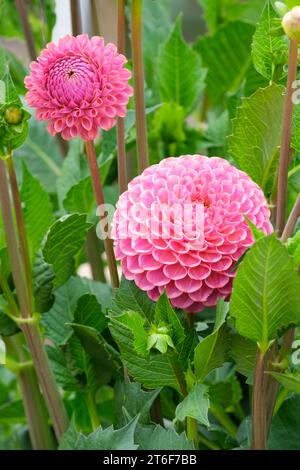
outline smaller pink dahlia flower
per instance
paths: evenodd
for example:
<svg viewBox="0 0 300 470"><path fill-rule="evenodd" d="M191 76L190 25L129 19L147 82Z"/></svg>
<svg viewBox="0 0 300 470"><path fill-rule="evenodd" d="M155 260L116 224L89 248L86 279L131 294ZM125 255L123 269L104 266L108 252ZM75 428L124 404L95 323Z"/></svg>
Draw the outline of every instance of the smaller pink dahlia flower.
<svg viewBox="0 0 300 470"><path fill-rule="evenodd" d="M116 258L121 261L122 270L125 277L134 281L139 288L147 292L150 298L156 302L165 289L173 306L193 312L201 311L204 307L215 306L219 298L227 298L231 295L234 267L237 261L254 241L245 216L266 234L271 234L270 211L262 190L248 175L229 164L226 160L215 157L209 158L199 155L163 159L159 164L149 167L129 184L128 190L121 195L113 221L112 236L115 241L115 250Z"/></svg>
<svg viewBox="0 0 300 470"><path fill-rule="evenodd" d="M126 62L125 56L118 54L116 46L110 43L106 45L102 37L93 37L89 39L88 35L84 34L76 37L68 35L60 39L57 45L50 43L41 53L36 62L32 62L30 66L30 75L25 78L25 84L28 90L26 97L29 106L36 108L36 119L49 121L48 128L51 135L61 133L62 137L67 140L79 136L85 141L90 141L98 136L99 128L107 131L114 126L117 117L125 117L129 98L132 94L132 88L127 84L131 74L124 66Z"/></svg>

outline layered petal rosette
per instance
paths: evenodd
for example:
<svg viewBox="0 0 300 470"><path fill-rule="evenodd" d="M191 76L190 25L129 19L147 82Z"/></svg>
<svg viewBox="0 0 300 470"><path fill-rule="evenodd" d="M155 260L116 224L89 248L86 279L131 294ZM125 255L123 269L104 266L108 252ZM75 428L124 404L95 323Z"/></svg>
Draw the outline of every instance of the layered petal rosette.
<svg viewBox="0 0 300 470"><path fill-rule="evenodd" d="M124 66L126 62L125 56L118 54L116 46L110 43L106 45L102 37L89 37L85 34L75 37L68 35L59 40L58 44L50 43L42 52L36 62L32 62L30 66L30 75L25 78L25 84L28 90L26 100L31 107L36 108L36 116L38 120L48 121L48 129L52 136L59 133L67 140L79 136L85 141L93 140L99 134L99 128L107 131L114 126L117 117L124 117L129 98L132 94L132 88L127 84L131 74Z"/></svg>
<svg viewBox="0 0 300 470"><path fill-rule="evenodd" d="M215 157L210 158L198 155L189 155L176 158L167 158L159 163L148 168L130 183L127 191L120 196L113 222L112 235L115 241L115 250L116 258L121 261L122 270L125 277L134 281L139 288L147 292L150 298L156 301L165 289L173 306L192 312L199 312L205 307L215 306L219 298L227 298L231 295L235 264L254 241L246 217L266 234L271 233L270 212L262 190L247 174L239 170L223 159Z"/></svg>

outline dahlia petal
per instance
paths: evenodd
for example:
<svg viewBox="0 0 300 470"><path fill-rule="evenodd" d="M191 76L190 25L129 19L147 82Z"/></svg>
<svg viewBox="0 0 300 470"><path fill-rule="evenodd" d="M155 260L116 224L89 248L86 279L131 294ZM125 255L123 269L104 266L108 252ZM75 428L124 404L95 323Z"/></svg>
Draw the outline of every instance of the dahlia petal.
<svg viewBox="0 0 300 470"><path fill-rule="evenodd" d="M174 280L182 279L182 278L186 276L187 272L187 269L178 263L171 265L165 265L163 269L164 269L164 274L165 274L167 278Z"/></svg>

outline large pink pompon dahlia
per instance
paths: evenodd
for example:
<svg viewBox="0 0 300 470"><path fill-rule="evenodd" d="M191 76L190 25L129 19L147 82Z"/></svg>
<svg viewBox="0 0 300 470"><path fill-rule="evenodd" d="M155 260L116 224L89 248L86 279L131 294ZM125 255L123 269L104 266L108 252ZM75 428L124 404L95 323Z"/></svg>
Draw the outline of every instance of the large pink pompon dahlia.
<svg viewBox="0 0 300 470"><path fill-rule="evenodd" d="M234 266L237 261L254 241L245 216L261 230L267 234L271 233L270 212L262 190L252 181L248 175L229 164L226 160L214 157L210 158L198 155L189 155L176 158L168 158L155 165L148 168L130 183L127 191L120 196L113 222L112 235L115 241L115 252L117 259L121 261L122 270L125 277L134 281L139 288L147 292L150 298L156 301L165 289L173 306L193 312L201 311L205 306L215 306L219 298L228 298L231 293L234 274Z"/></svg>
<svg viewBox="0 0 300 470"><path fill-rule="evenodd" d="M110 43L105 45L102 37L89 37L85 34L75 37L68 35L60 39L57 45L50 43L42 52L36 62L32 62L30 66L30 75L25 78L25 84L28 90L26 100L31 107L36 108L36 119L49 121L48 129L52 136L60 132L62 137L67 140L79 136L85 141L93 140L99 134L99 128L108 130L114 126L117 117L124 117L129 98L132 94L132 88L127 84L131 74L124 66L126 59L123 55L118 54L116 46Z"/></svg>

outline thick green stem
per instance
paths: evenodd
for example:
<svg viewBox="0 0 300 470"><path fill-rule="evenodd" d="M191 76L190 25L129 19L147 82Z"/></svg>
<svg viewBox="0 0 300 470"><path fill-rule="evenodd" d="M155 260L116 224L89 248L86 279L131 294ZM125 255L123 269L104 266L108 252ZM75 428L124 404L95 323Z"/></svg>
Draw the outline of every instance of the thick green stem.
<svg viewBox="0 0 300 470"><path fill-rule="evenodd" d="M89 164L95 198L98 207L104 207L105 203L103 191L98 167L95 149L93 141L85 142L85 146ZM113 288L119 288L119 279L116 261L114 253L113 244L111 239L108 234L104 234L103 239L107 260L108 267L110 273L111 281ZM101 218L105 219L105 215Z"/></svg>
<svg viewBox="0 0 300 470"><path fill-rule="evenodd" d="M134 94L136 118L137 140L138 165L139 173L142 173L149 165L148 151L147 134L147 126L145 110L144 83L143 49L142 48L142 0L132 0L132 48L134 80Z"/></svg>
<svg viewBox="0 0 300 470"><path fill-rule="evenodd" d="M265 356L258 348L257 354L254 378L253 394L252 401L252 450L265 450L266 448L267 431L266 426L265 391L265 379L264 375L265 367Z"/></svg>
<svg viewBox="0 0 300 470"><path fill-rule="evenodd" d="M292 97L294 89L293 88L293 84L296 79L297 71L298 49L298 43L291 39L290 46L288 72L287 86L285 100L284 113L281 142L279 167L278 174L277 197L276 228L278 235L281 236L285 225L287 200L288 176L288 171L290 160L291 131L292 125L293 103Z"/></svg>
<svg viewBox="0 0 300 470"><path fill-rule="evenodd" d="M223 410L223 408L214 403L210 403L210 411L212 414L219 422L228 432L233 438L236 438L237 431L237 427L235 423L231 420L227 413Z"/></svg>
<svg viewBox="0 0 300 470"><path fill-rule="evenodd" d="M30 300L31 302L33 297L32 290L32 272L31 265L29 248L27 240L26 230L21 201L15 170L14 166L12 153L10 153L5 161L6 161L8 171L10 180L10 185L13 198L16 222L18 234L20 242L20 251L22 258L22 262L24 267L26 284Z"/></svg>
<svg viewBox="0 0 300 470"><path fill-rule="evenodd" d="M32 446L34 450L50 450L55 449L55 441L48 420L48 415L43 397L41 394L36 374L32 366L21 367L17 373L17 376L20 387L31 440ZM22 335L16 335L6 339L7 348L11 350L19 363L25 364L26 359L23 347L23 342Z"/></svg>
<svg viewBox="0 0 300 470"><path fill-rule="evenodd" d="M90 418L93 430L94 431L101 425L97 409L95 403L93 394L89 391L88 390L86 397L87 405Z"/></svg>
<svg viewBox="0 0 300 470"><path fill-rule="evenodd" d="M68 420L64 405L55 381L42 340L38 325L34 321L33 313L31 309L31 303L26 285L25 276L17 241L12 214L5 163L0 158L0 198L2 210L3 222L9 256L10 258L12 272L20 308L21 319L20 326L25 336L30 351L37 376L47 405L48 411L53 423L57 439L59 440L68 427Z"/></svg>
<svg viewBox="0 0 300 470"><path fill-rule="evenodd" d="M188 416L186 421L187 431L187 438L194 442L195 446L196 448L199 442L199 438L197 426L197 420L193 418L189 417Z"/></svg>
<svg viewBox="0 0 300 470"><path fill-rule="evenodd" d="M117 121L117 132L118 154L118 174L119 190L121 195L125 190L126 192L128 182L127 171L126 153L125 136L125 119L120 117L119 117ZM126 40L125 31L126 27L125 14L125 8L126 0L118 0L118 35L117 33L118 41L118 52L124 55L126 46L125 47Z"/></svg>

